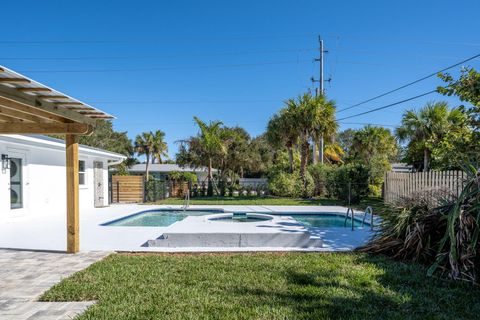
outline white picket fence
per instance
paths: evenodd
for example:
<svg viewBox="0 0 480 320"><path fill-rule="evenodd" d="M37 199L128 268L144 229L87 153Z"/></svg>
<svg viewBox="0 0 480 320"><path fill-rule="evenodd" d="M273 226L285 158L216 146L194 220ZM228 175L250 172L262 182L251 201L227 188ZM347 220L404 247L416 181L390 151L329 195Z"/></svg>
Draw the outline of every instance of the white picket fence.
<svg viewBox="0 0 480 320"><path fill-rule="evenodd" d="M432 192L445 191L446 196L450 195L452 197L460 194L465 177L463 171L430 171L428 172L405 173L401 172L387 172L385 177L384 190L384 201L388 203L394 203L402 198L411 196L417 192Z"/></svg>

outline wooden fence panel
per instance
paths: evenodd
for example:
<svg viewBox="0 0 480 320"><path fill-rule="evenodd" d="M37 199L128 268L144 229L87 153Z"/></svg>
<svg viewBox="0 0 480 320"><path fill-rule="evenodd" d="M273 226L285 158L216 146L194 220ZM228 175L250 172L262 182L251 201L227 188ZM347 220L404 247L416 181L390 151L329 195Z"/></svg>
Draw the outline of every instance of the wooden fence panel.
<svg viewBox="0 0 480 320"><path fill-rule="evenodd" d="M442 190L446 191L446 196L453 197L458 196L461 191L465 177L463 171L431 171L427 172L404 173L394 172L387 172L385 176L384 189L384 201L388 203L393 203L404 197L410 196L416 192L428 192L429 195L433 196L438 190Z"/></svg>
<svg viewBox="0 0 480 320"><path fill-rule="evenodd" d="M143 202L144 200L144 180L143 176L117 176L112 176L111 199L112 203L120 203Z"/></svg>

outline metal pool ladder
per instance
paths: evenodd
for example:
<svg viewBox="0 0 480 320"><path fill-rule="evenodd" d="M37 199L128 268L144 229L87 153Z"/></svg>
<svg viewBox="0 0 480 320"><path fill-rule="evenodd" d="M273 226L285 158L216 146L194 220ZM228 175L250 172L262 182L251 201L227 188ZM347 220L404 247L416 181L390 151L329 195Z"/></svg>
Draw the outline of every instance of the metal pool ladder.
<svg viewBox="0 0 480 320"><path fill-rule="evenodd" d="M349 217L349 214L351 214L351 230L354 231L354 211L353 209L349 207L347 210L347 212L345 216L345 220L344 222L345 228L347 225L347 221Z"/></svg>
<svg viewBox="0 0 480 320"><path fill-rule="evenodd" d="M370 227L373 231L373 220L374 216L373 214L373 210L371 206L368 206L365 211L362 221L362 227L364 226L367 215L368 214L370 214Z"/></svg>
<svg viewBox="0 0 480 320"><path fill-rule="evenodd" d="M190 202L190 190L188 189L186 193L182 207L183 211L184 211L189 208Z"/></svg>

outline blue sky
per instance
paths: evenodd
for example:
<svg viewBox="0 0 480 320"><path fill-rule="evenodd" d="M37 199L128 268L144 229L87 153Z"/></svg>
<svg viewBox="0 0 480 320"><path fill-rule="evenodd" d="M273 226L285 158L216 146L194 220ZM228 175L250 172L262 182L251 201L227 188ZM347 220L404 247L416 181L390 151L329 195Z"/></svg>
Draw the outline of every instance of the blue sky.
<svg viewBox="0 0 480 320"><path fill-rule="evenodd" d="M282 101L311 88L310 76L318 76L318 64L313 62L318 52L317 36L322 34L326 47L325 76L333 80L326 84L327 95L336 101L339 109L347 107L474 55L480 53L480 35L477 22L480 2L475 0L455 1L257 1L47 1L7 2L2 4L2 23L7 26L0 37L0 63L116 116L114 125L117 130L127 131L131 138L143 131L161 129L165 132L172 156L177 148L174 142L198 132L192 121L194 114L205 120L221 120L228 125L241 125L254 136L262 133L270 116L282 106ZM362 127L361 123L398 124L404 110L422 106L427 101L445 99L435 94L388 109L343 121L341 129ZM437 78L431 79L356 108L340 113L338 117L348 116L432 90L441 83ZM480 68L480 58L468 64ZM459 103L453 99L447 99L454 105Z"/></svg>

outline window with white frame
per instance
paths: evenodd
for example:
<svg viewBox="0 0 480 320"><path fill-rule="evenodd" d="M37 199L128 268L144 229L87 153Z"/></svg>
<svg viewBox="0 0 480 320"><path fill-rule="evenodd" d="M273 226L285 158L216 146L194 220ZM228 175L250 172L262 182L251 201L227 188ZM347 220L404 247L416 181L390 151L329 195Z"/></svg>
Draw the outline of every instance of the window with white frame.
<svg viewBox="0 0 480 320"><path fill-rule="evenodd" d="M85 186L86 184L86 162L83 160L79 160L79 185L81 186Z"/></svg>

